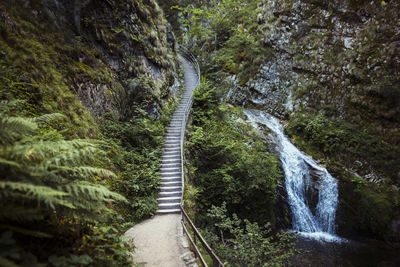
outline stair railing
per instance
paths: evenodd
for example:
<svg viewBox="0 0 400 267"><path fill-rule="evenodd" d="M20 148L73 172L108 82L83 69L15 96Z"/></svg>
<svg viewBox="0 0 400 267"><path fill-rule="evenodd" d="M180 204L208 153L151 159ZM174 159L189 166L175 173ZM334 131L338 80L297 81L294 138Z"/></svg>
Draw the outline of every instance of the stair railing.
<svg viewBox="0 0 400 267"><path fill-rule="evenodd" d="M182 190L181 203L180 207L182 212L182 217L181 222L184 232L193 246L196 258L198 258L203 266L208 267L196 243L196 240L199 240L202 246L207 253L212 259L213 263L213 267L224 267L224 265L204 239L189 217L184 209L184 199L183 197L185 180L184 177L184 170L183 161L184 157L183 152L184 138L185 130L190 111L193 103L193 90L190 94L190 98L186 105L184 113L184 119L182 120L182 124L180 136L181 160L181 170ZM190 62L195 71L197 76L197 80L196 87L200 86L201 77L200 76L200 69L197 59L186 49L181 46L178 50L180 55ZM193 239L190 234L190 233L186 227L185 220L191 228L193 233Z"/></svg>

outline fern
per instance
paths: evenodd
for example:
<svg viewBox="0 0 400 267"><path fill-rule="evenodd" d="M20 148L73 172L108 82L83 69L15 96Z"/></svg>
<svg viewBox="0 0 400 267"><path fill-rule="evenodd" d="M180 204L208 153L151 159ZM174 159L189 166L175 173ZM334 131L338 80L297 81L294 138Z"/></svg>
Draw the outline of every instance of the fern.
<svg viewBox="0 0 400 267"><path fill-rule="evenodd" d="M0 257L0 266L9 267L20 267L20 266L16 264L12 261L1 256Z"/></svg>
<svg viewBox="0 0 400 267"><path fill-rule="evenodd" d="M6 221L4 220L21 222L34 221L44 219L44 217L41 210L37 208L31 208L24 206L13 204L8 203L8 204L2 207L0 214L0 221Z"/></svg>
<svg viewBox="0 0 400 267"><path fill-rule="evenodd" d="M116 178L116 175L112 172L108 170L101 168L99 168L88 166L71 167L67 166L54 166L54 167L54 171L61 175L68 177L69 177L74 180L84 180L89 178L91 180L96 181L95 177L108 178ZM51 169L53 166L50 166Z"/></svg>
<svg viewBox="0 0 400 267"><path fill-rule="evenodd" d="M87 183L82 182L80 183L72 183L65 186L59 187L59 189L67 192L73 196L77 197L81 197L87 199L95 200L98 201L111 203L116 201L127 202L126 198L119 194L111 191L105 187L100 185L95 185ZM75 204L79 205L79 200L78 202L74 201Z"/></svg>
<svg viewBox="0 0 400 267"><path fill-rule="evenodd" d="M20 139L25 135L32 134L37 128L37 124L26 119L18 117L7 117L0 119L0 143L4 145L8 145Z"/></svg>
<svg viewBox="0 0 400 267"><path fill-rule="evenodd" d="M13 167L17 168L21 168L21 166L18 162L10 160L5 159L0 157L0 165Z"/></svg>
<svg viewBox="0 0 400 267"><path fill-rule="evenodd" d="M58 154L51 158L43 160L41 164L44 168L47 168L52 165L59 166L65 165L72 166L76 166L84 163L89 162L96 153L98 149L95 147L86 147L80 149L63 151L63 152Z"/></svg>
<svg viewBox="0 0 400 267"><path fill-rule="evenodd" d="M19 233L19 236L25 236L20 240L27 240L31 242L40 238L52 238L52 242L57 239L56 232L64 242L65 234L76 238L93 227L99 221L104 222L114 215L109 207L117 203L127 203L126 199L121 195L112 191L105 186L100 184L102 179L112 179L117 177L112 171L101 168L106 153L103 149L108 146L103 142L86 139L64 140L58 131L56 141L43 140L43 134L38 130L38 125L65 118L63 114L49 114L34 118L2 117L0 122L0 228ZM12 266L13 263L4 257L0 257L0 265ZM44 129L50 127L50 132L55 133L50 124ZM16 243L16 247L21 245ZM9 249L10 254L13 249Z"/></svg>
<svg viewBox="0 0 400 267"><path fill-rule="evenodd" d="M27 140L22 144L17 144L10 148L0 153L5 157L20 161L31 161L42 162L42 166L47 167L50 165L62 165L63 163L68 164L79 165L92 160L97 156L99 156L105 152L100 151L98 147L99 145L90 140L82 139L67 141L62 140L58 141L42 141L31 144Z"/></svg>
<svg viewBox="0 0 400 267"><path fill-rule="evenodd" d="M40 124L41 123L51 122L56 121L65 120L67 117L64 115L60 113L52 113L50 114L46 114L38 117L28 118L27 120L31 121L31 122Z"/></svg>
<svg viewBox="0 0 400 267"><path fill-rule="evenodd" d="M43 232L31 230L27 230L27 229L10 225L0 225L0 227L5 228L6 228L15 232L30 236L34 237L45 238L49 238L54 237L51 235Z"/></svg>
<svg viewBox="0 0 400 267"><path fill-rule="evenodd" d="M10 201L11 200L17 200L22 195L14 193L23 193L27 199L28 198L35 200L38 204L43 203L53 209L57 206L63 206L74 209L74 206L63 198L68 195L68 193L61 191L53 189L47 186L42 186L19 182L4 181L0 181L0 189L4 189L0 193L0 199L6 198ZM17 199L13 198L18 195Z"/></svg>

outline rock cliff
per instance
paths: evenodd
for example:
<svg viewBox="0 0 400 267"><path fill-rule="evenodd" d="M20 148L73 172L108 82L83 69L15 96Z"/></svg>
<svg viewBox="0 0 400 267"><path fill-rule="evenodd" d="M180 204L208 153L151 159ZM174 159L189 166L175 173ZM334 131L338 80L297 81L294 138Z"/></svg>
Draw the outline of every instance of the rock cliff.
<svg viewBox="0 0 400 267"><path fill-rule="evenodd" d="M109 0L99 1L27 0L7 1L0 3L0 14L1 24L0 31L1 63L3 70L14 73L25 86L26 96L18 95L7 96L3 91L1 98L21 97L34 106L34 113L61 111L66 110L73 124L81 124L87 134L89 125L82 125L83 121L90 122L90 117L86 110L95 118L107 112L111 112L118 118L127 118L139 107L155 117L159 115L165 105L169 104L177 92L177 64L173 36L169 31L169 26L156 2L152 0L142 1L129 1ZM86 120L78 120L84 117Z"/></svg>
<svg viewBox="0 0 400 267"><path fill-rule="evenodd" d="M243 86L238 86L229 93L230 101L243 105L266 110L289 121L287 132L302 149L325 162L340 181L339 232L346 235L363 235L400 240L399 217L398 207L400 179L399 159L400 131L400 4L395 1L360 1L290 0L284 1L264 0L259 7L258 19L263 28L264 36L262 43L275 51L274 57L263 65L257 75ZM379 216L375 209L379 209L383 212Z"/></svg>

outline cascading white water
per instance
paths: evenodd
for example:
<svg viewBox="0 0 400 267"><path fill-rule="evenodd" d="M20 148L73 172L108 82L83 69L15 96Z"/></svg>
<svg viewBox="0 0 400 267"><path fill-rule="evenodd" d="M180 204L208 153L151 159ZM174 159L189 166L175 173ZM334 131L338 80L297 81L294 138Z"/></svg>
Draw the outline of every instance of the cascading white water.
<svg viewBox="0 0 400 267"><path fill-rule="evenodd" d="M341 239L335 235L335 217L338 198L337 180L331 176L325 168L321 167L309 157L297 149L289 140L285 135L283 127L277 119L268 113L254 110L245 110L245 113L251 121L260 123L268 127L275 134L280 147L280 156L285 176L285 182L289 203L293 216L293 230L300 233L301 235L319 240L332 241L340 241ZM318 173L319 180L318 201L314 214L309 207L306 195L306 191L311 189L311 170Z"/></svg>

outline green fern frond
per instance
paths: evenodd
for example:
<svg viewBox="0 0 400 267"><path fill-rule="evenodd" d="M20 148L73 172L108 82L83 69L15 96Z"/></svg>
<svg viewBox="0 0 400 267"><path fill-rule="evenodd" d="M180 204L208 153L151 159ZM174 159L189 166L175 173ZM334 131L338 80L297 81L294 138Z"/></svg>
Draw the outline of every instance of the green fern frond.
<svg viewBox="0 0 400 267"><path fill-rule="evenodd" d="M0 224L1 228L7 228L12 231L17 233L21 233L22 234L31 236L41 238L49 238L53 237L52 235L45 233L37 231L29 230L24 228L8 225L4 225Z"/></svg>
<svg viewBox="0 0 400 267"><path fill-rule="evenodd" d="M97 151L98 153L98 148L94 147L87 147L83 148L74 150L69 150L54 156L54 157L43 160L41 164L43 166L46 168L49 166L59 166L64 165L75 166L80 165L87 162L90 162Z"/></svg>
<svg viewBox="0 0 400 267"><path fill-rule="evenodd" d="M13 193L16 192L21 192L27 196L25 197L30 197L34 199L39 203L43 203L54 210L56 206L62 206L67 207L72 209L75 208L72 204L63 198L69 195L69 194L65 192L53 189L47 186L34 185L28 183L5 181L0 181L0 189L3 189L0 192L0 199L5 198L9 200L15 196Z"/></svg>
<svg viewBox="0 0 400 267"><path fill-rule="evenodd" d="M7 158L17 159L23 161L29 160L32 161L41 161L44 159L50 159L42 164L49 165L53 162L60 162L60 160L64 160L64 162L74 162L77 164L81 164L92 158L95 155L102 153L95 142L85 139L79 139L68 141L60 140L56 142L52 141L41 141L33 143L19 144L14 145L6 154L12 156Z"/></svg>
<svg viewBox="0 0 400 267"><path fill-rule="evenodd" d="M6 145L12 144L12 143L21 138L25 135L29 135L33 133L37 128L37 124L28 120L24 118L16 117L6 117L0 119L0 143Z"/></svg>
<svg viewBox="0 0 400 267"><path fill-rule="evenodd" d="M123 196L117 193L111 191L107 188L101 185L95 185L83 182L78 183L72 183L68 185L57 188L64 191L64 190L74 196L74 198L79 200L79 197L94 200L92 201L110 202L108 203L118 201L127 203L127 199Z"/></svg>
<svg viewBox="0 0 400 267"><path fill-rule="evenodd" d="M42 123L56 121L64 120L67 118L64 114L58 113L50 113L52 114L47 114L37 117L30 118L26 119L28 120L35 123Z"/></svg>
<svg viewBox="0 0 400 267"><path fill-rule="evenodd" d="M1 157L0 158L0 165L11 166L17 168L21 168L21 165L17 162L16 161L12 161L5 159Z"/></svg>
<svg viewBox="0 0 400 267"><path fill-rule="evenodd" d="M75 180L86 180L89 178L94 178L91 180L95 181L95 177L97 176L103 178L116 178L116 176L113 172L106 169L93 167L89 166L69 167L70 166L50 166L50 168L55 168L54 171L61 175L68 177L70 177Z"/></svg>
<svg viewBox="0 0 400 267"><path fill-rule="evenodd" d="M98 176L104 178L115 178L117 177L115 173L106 169L101 168L97 168L88 166L80 166L82 167L77 167L76 170L84 176L88 177L89 176Z"/></svg>
<svg viewBox="0 0 400 267"><path fill-rule="evenodd" d="M9 203L6 205L2 204L2 208L0 211L0 221L4 221L8 220L22 222L30 221L34 221L43 219L43 214L41 214L41 210L36 208L31 208L24 206L11 204Z"/></svg>
<svg viewBox="0 0 400 267"><path fill-rule="evenodd" d="M0 103L0 113L1 115L5 114L9 114L10 110L17 107L17 106L27 102L25 101L27 100L21 100L16 99L12 100L1 100Z"/></svg>
<svg viewBox="0 0 400 267"><path fill-rule="evenodd" d="M0 257L0 266L5 267L20 267L12 261L1 256Z"/></svg>

